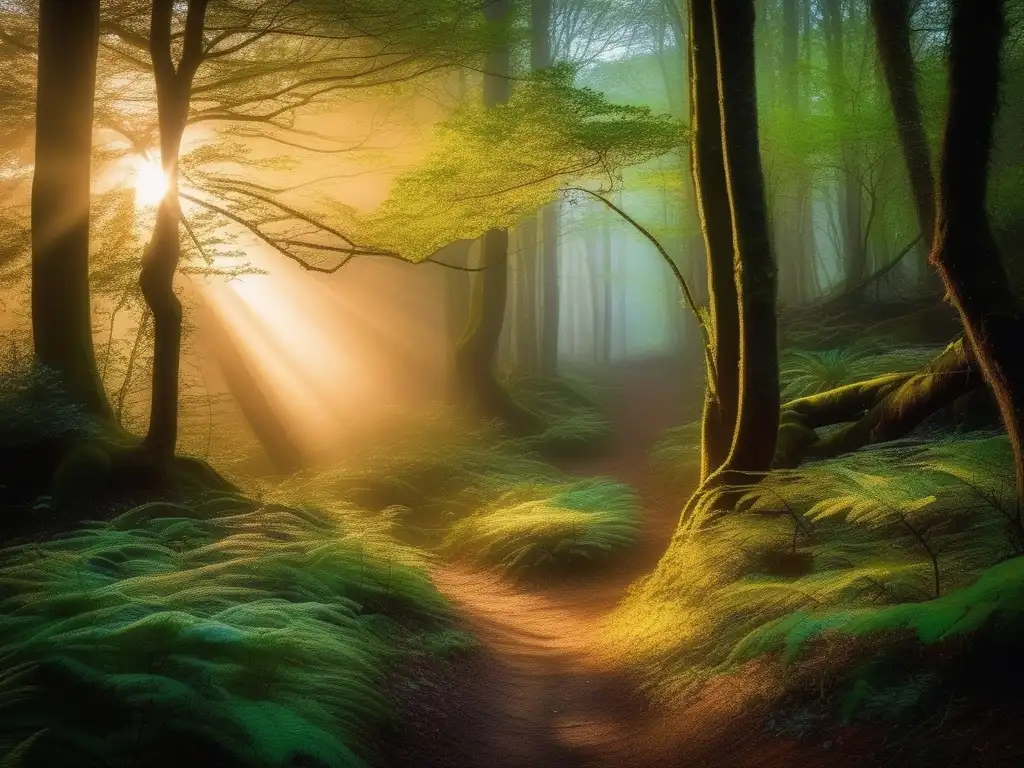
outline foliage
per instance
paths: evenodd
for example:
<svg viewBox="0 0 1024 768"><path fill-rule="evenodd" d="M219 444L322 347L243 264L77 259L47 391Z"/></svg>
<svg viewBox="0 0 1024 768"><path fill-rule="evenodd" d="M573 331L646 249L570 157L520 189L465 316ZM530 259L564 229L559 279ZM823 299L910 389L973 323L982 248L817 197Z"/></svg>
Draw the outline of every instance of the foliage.
<svg viewBox="0 0 1024 768"><path fill-rule="evenodd" d="M446 613L445 604L422 573L403 564L399 546L392 557L366 547L355 517L251 502L237 497L215 497L194 506L153 503L129 511L107 523L94 523L50 541L10 548L0 558L1 601L6 620L0 630L0 655L8 672L1 681L2 739L11 746L35 737L24 749L22 766L137 764L157 766L216 761L225 766L285 766L304 759L331 766L363 766L358 743L368 724L386 714L380 685L402 635L435 625Z"/></svg>
<svg viewBox="0 0 1024 768"><path fill-rule="evenodd" d="M699 463L701 447L701 421L696 421L666 430L651 450L651 460L662 475L676 482L689 478L692 473L690 468Z"/></svg>
<svg viewBox="0 0 1024 768"><path fill-rule="evenodd" d="M944 599L973 582L987 567L1019 552L1005 505L1013 489L1004 482L1012 467L1008 440L999 434L973 433L927 442L907 440L874 447L837 459L811 463L792 471L774 472L746 491L736 513L699 532L677 534L655 572L638 585L610 621L615 648L630 655L652 680L660 679L666 693L678 693L738 663L737 648L779 622L793 621L794 633L806 625L791 617L813 614L823 627L850 610L867 617L883 606L912 606L934 597L937 567ZM963 479L992 494L983 500Z"/></svg>
<svg viewBox="0 0 1024 768"><path fill-rule="evenodd" d="M96 428L81 407L71 401L64 392L58 375L48 369L28 366L20 360L15 360L0 372L0 451L24 450L26 446L61 438L85 437L95 433Z"/></svg>
<svg viewBox="0 0 1024 768"><path fill-rule="evenodd" d="M400 253L412 261L422 260L450 243L479 236L492 228L510 228L551 200L566 182L589 177L612 179L622 168L671 152L683 144L683 126L644 107L611 103L597 91L573 86L574 70L561 65L518 82L509 103L488 109L476 104L463 105L438 127L430 150L420 166L397 177L388 198L367 222L363 240Z"/></svg>
<svg viewBox="0 0 1024 768"><path fill-rule="evenodd" d="M454 524L442 545L446 551L481 564L491 564L507 572L518 573L566 569L581 562L604 559L629 546L635 541L638 526L636 496L625 486L605 478L593 478L580 481L519 487L502 495L482 509Z"/></svg>
<svg viewBox="0 0 1024 768"><path fill-rule="evenodd" d="M521 438L518 443L549 458L568 458L592 454L604 448L611 435L611 426L603 411L603 397L593 384L584 380L562 377L551 379L529 375L520 375L509 381L509 388L515 400L532 412L540 415L546 427L538 434Z"/></svg>
<svg viewBox="0 0 1024 768"><path fill-rule="evenodd" d="M267 498L299 498L335 511L355 507L376 512L376 521L365 524L364 533L372 543L375 525L411 544L479 562L502 563L510 572L585 559L598 561L631 543L636 522L635 502L625 487L603 478L572 480L543 460L534 449L538 438L512 440L503 436L497 424L474 425L443 409L416 419L405 418L362 448L359 458L293 476L267 492Z"/></svg>
<svg viewBox="0 0 1024 768"><path fill-rule="evenodd" d="M881 348L879 341L863 341L847 347L818 351L794 349L784 351L780 363L780 379L783 385L783 398L792 399L818 393L888 373L912 372L920 368L941 352L941 348L925 347L901 347L895 350Z"/></svg>

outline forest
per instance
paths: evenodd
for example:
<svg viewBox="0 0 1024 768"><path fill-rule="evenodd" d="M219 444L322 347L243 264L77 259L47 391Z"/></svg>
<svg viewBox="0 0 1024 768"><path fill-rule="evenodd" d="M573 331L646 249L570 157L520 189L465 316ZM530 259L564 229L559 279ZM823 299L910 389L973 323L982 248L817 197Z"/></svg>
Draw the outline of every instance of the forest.
<svg viewBox="0 0 1024 768"><path fill-rule="evenodd" d="M1024 763L1024 305L1024 1L1002 0L0 0L0 768L215 766L219 768L892 768L1010 768Z"/></svg>

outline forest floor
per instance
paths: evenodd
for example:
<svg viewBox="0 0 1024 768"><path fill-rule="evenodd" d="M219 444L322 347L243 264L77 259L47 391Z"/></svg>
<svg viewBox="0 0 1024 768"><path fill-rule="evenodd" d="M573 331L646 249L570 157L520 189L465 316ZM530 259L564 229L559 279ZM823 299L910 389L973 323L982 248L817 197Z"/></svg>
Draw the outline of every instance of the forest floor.
<svg viewBox="0 0 1024 768"><path fill-rule="evenodd" d="M757 691L745 696L742 674L724 686L728 694L705 696L682 712L669 712L648 702L629 670L599 659L593 651L601 623L636 579L651 571L666 549L686 497L684 489L668 487L648 463L649 450L667 428L682 423L687 396L695 398L690 409L699 408L699 392L683 393L681 383L691 377L664 365L649 364L618 373L612 383L611 417L615 439L604 456L564 467L573 473L611 476L634 487L640 496L643 516L639 543L616 563L602 570L542 585L514 585L490 572L443 565L433 571L434 582L455 606L463 626L476 636L481 647L452 663L401 670L392 688L402 730L378 744L383 766L427 768L572 768L585 766L627 768L784 765L796 759L802 766L853 765L852 755L825 734L814 746L768 736L764 731L766 713L749 706Z"/></svg>

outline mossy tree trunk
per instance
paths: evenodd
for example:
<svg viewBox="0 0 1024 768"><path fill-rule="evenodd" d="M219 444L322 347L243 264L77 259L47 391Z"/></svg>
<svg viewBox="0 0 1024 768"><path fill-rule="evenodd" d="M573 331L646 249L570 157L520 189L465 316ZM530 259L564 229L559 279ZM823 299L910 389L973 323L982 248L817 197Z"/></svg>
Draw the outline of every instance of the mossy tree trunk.
<svg viewBox="0 0 1024 768"><path fill-rule="evenodd" d="M738 408L730 452L721 470L757 474L771 468L778 430L780 405L776 307L777 273L770 237L759 144L755 73L754 2L713 1L722 136L734 251L734 270L739 313L740 342Z"/></svg>
<svg viewBox="0 0 1024 768"><path fill-rule="evenodd" d="M1019 498L1024 499L1024 358L1020 347L1024 334L1024 322L989 223L986 200L994 127L1000 96L1000 54L1005 31L1004 4L1001 0L953 0L949 44L949 102L940 162L936 223L931 260L943 281L947 295L960 317L973 355L996 400L1013 449Z"/></svg>
<svg viewBox="0 0 1024 768"><path fill-rule="evenodd" d="M538 426L535 416L518 405L497 377L495 369L506 309L508 289L508 253L509 235L506 229L490 229L482 238L480 264L483 268L471 274L469 315L465 331L455 351L455 364L460 390L477 408L484 417L496 417L505 421L513 431L523 433L531 431ZM490 108L506 103L511 95L511 57L508 48L504 46L488 54L484 70L484 104ZM511 0L496 0L482 7L487 21L499 23L506 19L511 9Z"/></svg>
<svg viewBox="0 0 1024 768"><path fill-rule="evenodd" d="M701 480L705 479L723 464L729 452L736 421L739 384L739 323L736 286L733 270L733 247L723 155L721 120L717 82L717 65L711 0L694 0L689 4L690 20L690 39L689 60L691 83L692 177L705 248L708 280L708 325L711 338L710 358L714 366L706 371L707 385L702 420Z"/></svg>
<svg viewBox="0 0 1024 768"><path fill-rule="evenodd" d="M983 381L979 369L962 340L958 340L923 368L911 374L890 374L795 400L784 405L775 467L793 468L806 458L830 458L854 451L870 444L891 441L904 437L931 415L981 385ZM820 427L842 425L821 437L816 431Z"/></svg>
<svg viewBox="0 0 1024 768"><path fill-rule="evenodd" d="M692 39L704 34L702 14L710 11L714 49L714 66L708 69L694 56L694 92L708 88L708 78L713 83L720 110L721 166L726 188L733 303L715 308L720 320L728 314L737 331L735 357L728 368L716 349L717 382L735 382L735 425L729 435L728 451L720 465L707 474L683 511L683 525L704 526L718 514L732 509L737 485L758 481L772 466L779 426L779 395L776 302L777 274L771 243L758 136L755 76L754 0L734 1L691 2ZM698 195L704 195L702 187L708 168L697 174ZM701 212L706 233L711 225L706 205Z"/></svg>
<svg viewBox="0 0 1024 768"><path fill-rule="evenodd" d="M96 364L93 342L89 282L89 235L92 137L100 13L99 0L80 0L70 3L53 0L40 0L39 9L35 162L31 198L31 273L32 323L35 357L40 364L56 371L71 397L100 419L113 419Z"/></svg>
<svg viewBox="0 0 1024 768"><path fill-rule="evenodd" d="M160 456L173 456L178 436L179 377L182 325L181 305L174 292L173 283L181 252L179 229L181 211L178 193L178 165L181 143L188 118L193 80L204 56L203 37L207 0L189 0L181 57L175 66L172 22L175 6L174 0L153 0L151 21L150 50L156 84L162 167L168 181L168 189L158 208L154 230L144 253L140 282L142 292L154 318L154 345L150 421L145 443L147 449Z"/></svg>

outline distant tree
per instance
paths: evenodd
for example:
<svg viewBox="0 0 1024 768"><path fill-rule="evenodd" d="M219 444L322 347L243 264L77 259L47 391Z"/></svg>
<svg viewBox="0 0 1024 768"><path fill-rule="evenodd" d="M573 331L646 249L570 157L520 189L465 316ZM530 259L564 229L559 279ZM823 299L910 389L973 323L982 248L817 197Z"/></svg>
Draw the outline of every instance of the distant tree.
<svg viewBox="0 0 1024 768"><path fill-rule="evenodd" d="M924 253L930 252L935 218L935 194L930 152L916 82L916 71L911 47L910 26L911 9L909 0L871 0L871 12L876 41L911 188L919 229L923 239ZM922 270L922 275L929 275L929 270Z"/></svg>
<svg viewBox="0 0 1024 768"><path fill-rule="evenodd" d="M551 377L557 374L560 302L559 273L559 212L557 200L544 205L538 216L540 233L540 249L542 269L542 317L540 339L540 373ZM552 50L552 0L531 0L531 67L533 71L542 71L552 66L554 62Z"/></svg>
<svg viewBox="0 0 1024 768"><path fill-rule="evenodd" d="M468 323L455 351L456 369L463 393L473 399L484 415L501 418L515 430L526 433L540 426L535 415L521 407L498 379L495 368L505 314L508 290L508 256L509 236L508 227L490 227L483 235L480 262L484 268L472 275ZM493 109L508 103L511 95L511 53L508 46L503 46L488 55L485 66L483 93L484 108ZM483 13L489 22L500 23L506 20L511 10L511 0L498 0L484 7Z"/></svg>

